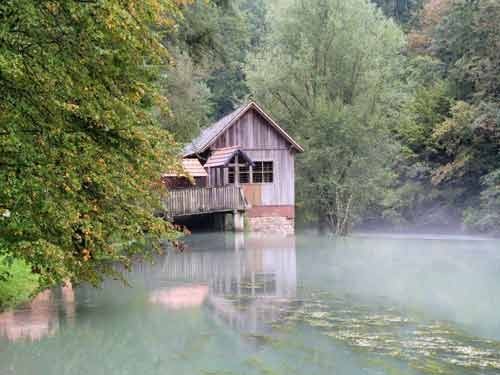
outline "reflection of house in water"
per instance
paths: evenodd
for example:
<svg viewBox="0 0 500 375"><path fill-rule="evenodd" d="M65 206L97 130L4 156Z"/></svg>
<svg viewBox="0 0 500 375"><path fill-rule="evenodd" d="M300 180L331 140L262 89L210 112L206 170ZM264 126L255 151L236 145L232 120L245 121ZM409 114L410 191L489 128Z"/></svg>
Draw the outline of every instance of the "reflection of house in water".
<svg viewBox="0 0 500 375"><path fill-rule="evenodd" d="M296 266L295 241L294 237L276 238L241 237L237 235L228 237L235 242L225 250L195 251L181 254L169 253L162 264L159 277L189 284L197 290L203 285L208 286L204 301L214 313L215 317L245 332L255 333L265 328L267 323L280 320L290 303L294 303L296 292ZM157 303L162 303L168 307L174 308L179 305L176 300L184 301L186 306L193 307L195 299L201 303L198 294L193 294L193 304L186 303L181 295L185 295L186 285L153 292L151 298ZM164 297L161 301L158 296ZM154 285L159 284L153 280Z"/></svg>
<svg viewBox="0 0 500 375"><path fill-rule="evenodd" d="M30 303L24 307L13 311L7 311L0 314L0 337L4 337L10 341L16 341L24 339L34 341L39 340L47 336L51 336L55 334L59 328L61 320L61 313L68 320L73 320L75 312L75 305L74 292L71 286L67 286L52 290L47 290L41 293ZM62 311L58 310L58 305L63 307ZM59 304L53 301L58 299L61 300Z"/></svg>

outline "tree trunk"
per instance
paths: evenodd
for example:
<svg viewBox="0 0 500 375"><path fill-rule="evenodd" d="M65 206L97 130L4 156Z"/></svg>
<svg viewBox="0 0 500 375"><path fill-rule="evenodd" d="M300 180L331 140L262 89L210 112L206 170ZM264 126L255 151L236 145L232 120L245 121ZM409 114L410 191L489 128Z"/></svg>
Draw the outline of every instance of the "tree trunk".
<svg viewBox="0 0 500 375"><path fill-rule="evenodd" d="M352 193L346 193L345 195L338 191L337 196L337 210L336 217L337 215L336 230L336 234L340 236L347 236L349 233L351 225L351 207L353 195Z"/></svg>

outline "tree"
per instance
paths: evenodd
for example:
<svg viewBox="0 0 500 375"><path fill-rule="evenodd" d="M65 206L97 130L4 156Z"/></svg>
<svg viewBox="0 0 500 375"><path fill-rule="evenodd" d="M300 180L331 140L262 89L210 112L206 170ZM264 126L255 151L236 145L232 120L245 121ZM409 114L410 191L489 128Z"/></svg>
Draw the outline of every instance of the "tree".
<svg viewBox="0 0 500 375"><path fill-rule="evenodd" d="M176 47L170 48L171 63L167 66L163 75L158 84L161 88L161 92L167 97L170 111L164 115L159 114L159 120L165 129L175 136L176 141L182 143L190 142L193 138L199 134L201 128L205 126L209 123L209 117L212 111L212 106L211 102L212 94L206 83L207 73L203 65L196 64L190 56L186 52L182 52Z"/></svg>
<svg viewBox="0 0 500 375"><path fill-rule="evenodd" d="M490 182L494 180L485 176L493 176L500 167L499 130L499 115L498 100L500 96L499 76L500 56L498 52L499 37L498 20L500 13L498 2L488 0L474 1L428 0L420 14L417 28L410 33L410 53L435 62L442 72L434 81L422 79L406 109L411 120L402 124L396 131L405 149L409 151L398 166L400 187L406 188L410 182L419 186L418 191L425 191L427 199L418 203L419 208L441 206L460 222L465 214L467 224L472 227L475 219L478 223L477 228L492 230L495 220L485 221L481 218L488 193L492 191ZM410 176L413 166L420 171L426 171L415 178ZM405 201L412 205L411 200L406 197Z"/></svg>
<svg viewBox="0 0 500 375"><path fill-rule="evenodd" d="M396 123L401 100L401 82L399 76L402 60L400 52L404 44L403 34L397 26L367 1L316 0L312 1L295 1L273 12L273 26L261 51L253 55L246 70L252 93L308 150L298 162L298 203L307 219L326 224L337 234L346 234L354 222L376 202L392 178L389 166L396 147L390 136L389 129Z"/></svg>
<svg viewBox="0 0 500 375"><path fill-rule="evenodd" d="M500 15L500 6L496 0L483 0L479 1L461 0L455 2L435 32L433 42L433 49L437 57L446 64L449 79L455 89L454 94L458 99L475 101L484 100L498 100L500 96L500 54L498 46L500 42L500 26L498 22Z"/></svg>
<svg viewBox="0 0 500 375"><path fill-rule="evenodd" d="M48 286L69 279L78 282L99 283L105 275L117 275L114 268L117 263L127 266L134 257L144 253L144 244L138 241L146 237L156 245L160 238L172 238L173 232L169 224L153 216L154 209L159 207L162 190L158 175L173 165L177 149L170 134L159 127L150 109L166 111L165 101L155 84L158 80L158 66L166 64L168 53L161 43L162 33L170 31L177 4L170 0L144 0L139 2L130 0L85 1L71 0L5 0L0 5L0 157L0 250L25 260L40 277L41 286Z"/></svg>
<svg viewBox="0 0 500 375"><path fill-rule="evenodd" d="M481 182L484 188L480 195L480 203L479 207L470 207L464 212L465 219L465 223L471 227L486 233L500 233L500 169L497 169L492 172L482 177Z"/></svg>
<svg viewBox="0 0 500 375"><path fill-rule="evenodd" d="M260 30L255 23L256 14L260 9L256 5L250 6L246 0L230 1L214 1L196 0L183 6L182 15L177 21L178 25L177 32L168 35L164 42L170 49L178 51L173 57L175 69L168 69L169 82L175 81L185 86L179 90L171 91L167 96L177 103L184 102L183 108L174 109L174 116L184 119L186 115L190 117L193 112L200 114L205 110L205 116L213 120L218 118L233 110L248 94L248 88L246 84L243 70L244 62L248 52L252 47L252 43L258 43ZM179 70L179 64L174 62L179 59L184 63L192 67L191 79L183 79L182 74L187 78L184 70ZM203 95L194 97L194 102L190 97L185 95L187 91L199 91L203 87ZM195 131L191 133L191 138L197 135ZM252 20L252 30L249 29Z"/></svg>
<svg viewBox="0 0 500 375"><path fill-rule="evenodd" d="M424 0L422 5L417 14L408 34L409 46L411 50L427 53L430 53L431 49L431 45L436 31L440 24L447 15L452 5L453 0Z"/></svg>
<svg viewBox="0 0 500 375"><path fill-rule="evenodd" d="M412 19L414 15L418 12L423 4L423 0L371 0L378 5L387 16L395 19L398 23L405 24L409 23Z"/></svg>

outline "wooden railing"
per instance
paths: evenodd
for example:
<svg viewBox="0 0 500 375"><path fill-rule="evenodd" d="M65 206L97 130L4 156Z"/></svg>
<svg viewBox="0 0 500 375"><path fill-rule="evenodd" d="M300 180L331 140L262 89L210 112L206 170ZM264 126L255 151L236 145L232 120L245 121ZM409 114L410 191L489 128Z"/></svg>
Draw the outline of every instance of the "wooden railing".
<svg viewBox="0 0 500 375"><path fill-rule="evenodd" d="M219 212L224 212L237 210L241 211L247 208L247 203L241 188L233 185L228 185L222 187L200 188L189 188L185 189L171 190L168 197L164 200L164 205L167 215L171 217L192 215Z"/></svg>

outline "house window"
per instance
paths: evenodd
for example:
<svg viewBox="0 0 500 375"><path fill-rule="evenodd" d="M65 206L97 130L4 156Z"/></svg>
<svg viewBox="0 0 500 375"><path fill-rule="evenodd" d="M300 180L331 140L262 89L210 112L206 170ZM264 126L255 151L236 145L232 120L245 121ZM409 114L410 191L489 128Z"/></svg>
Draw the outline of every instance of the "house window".
<svg viewBox="0 0 500 375"><path fill-rule="evenodd" d="M239 183L241 184L245 184L250 183L251 180L250 175L250 167L246 165L240 163L239 168ZM230 184L234 184L235 182L235 167L231 165L228 169L228 183Z"/></svg>
<svg viewBox="0 0 500 375"><path fill-rule="evenodd" d="M253 170L253 183L273 183L273 161L259 161L254 163Z"/></svg>
<svg viewBox="0 0 500 375"><path fill-rule="evenodd" d="M241 184L250 183L250 167L245 165L240 165L239 172L239 181Z"/></svg>

